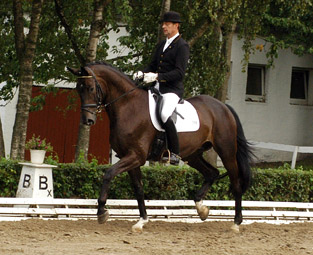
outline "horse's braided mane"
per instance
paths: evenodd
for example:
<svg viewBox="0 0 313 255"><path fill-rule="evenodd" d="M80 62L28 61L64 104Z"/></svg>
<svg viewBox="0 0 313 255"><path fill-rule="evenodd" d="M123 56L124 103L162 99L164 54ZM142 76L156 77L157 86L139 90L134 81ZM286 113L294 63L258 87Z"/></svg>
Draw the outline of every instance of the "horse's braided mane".
<svg viewBox="0 0 313 255"><path fill-rule="evenodd" d="M86 65L87 66L99 65L103 65L110 68L111 69L124 77L132 83L135 83L128 77L130 76L128 76L117 68L110 64L110 63L103 61L93 61L95 62L91 62Z"/></svg>

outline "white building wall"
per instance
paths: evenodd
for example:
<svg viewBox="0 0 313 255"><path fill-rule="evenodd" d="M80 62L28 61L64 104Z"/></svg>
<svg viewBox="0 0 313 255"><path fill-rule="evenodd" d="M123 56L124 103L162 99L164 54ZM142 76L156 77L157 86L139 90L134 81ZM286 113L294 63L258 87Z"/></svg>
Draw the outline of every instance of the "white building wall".
<svg viewBox="0 0 313 255"><path fill-rule="evenodd" d="M247 78L247 72L242 72L242 58L243 60L242 42L235 37L233 41L232 50L232 72L229 91L228 104L232 105L239 115L243 125L247 139L252 141L269 142L291 145L306 146L313 146L313 116L312 95L309 98L309 105L296 105L290 104L290 92L292 67L300 67L310 69L309 92L312 94L313 86L312 72L313 64L313 56L308 56L298 57L289 50L280 50L277 60L275 58L274 67L266 70L265 84L266 98L265 102L249 102L245 101L246 86ZM256 153L260 160L272 161L291 160L291 153L279 152L271 150L257 150ZM267 65L266 50L261 52L257 51L250 57L249 63ZM257 39L254 44L265 44L263 40Z"/></svg>

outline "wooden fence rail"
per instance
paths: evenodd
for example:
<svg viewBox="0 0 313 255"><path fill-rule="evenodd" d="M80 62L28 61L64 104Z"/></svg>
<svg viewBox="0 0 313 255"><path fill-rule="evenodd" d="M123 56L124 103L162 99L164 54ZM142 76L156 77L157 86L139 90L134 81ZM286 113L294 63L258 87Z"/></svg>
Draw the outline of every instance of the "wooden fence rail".
<svg viewBox="0 0 313 255"><path fill-rule="evenodd" d="M291 152L293 153L291 163L291 169L294 169L296 165L297 155L299 153L313 153L313 147L307 146L297 146L281 144L264 142L251 141L253 147L265 149L277 150L282 151Z"/></svg>
<svg viewBox="0 0 313 255"><path fill-rule="evenodd" d="M0 220L7 220L35 218L96 218L97 199L59 199L25 198L0 198ZM285 202L271 202L249 201L243 201L243 215L244 219L259 220L313 220L313 203ZM193 200L146 200L147 212L150 218L159 219L198 219L198 217ZM120 200L108 199L107 204L109 209L110 217L114 219L138 219L139 217L136 200ZM234 215L234 201L217 201L205 200L204 204L210 207L209 219L233 219Z"/></svg>

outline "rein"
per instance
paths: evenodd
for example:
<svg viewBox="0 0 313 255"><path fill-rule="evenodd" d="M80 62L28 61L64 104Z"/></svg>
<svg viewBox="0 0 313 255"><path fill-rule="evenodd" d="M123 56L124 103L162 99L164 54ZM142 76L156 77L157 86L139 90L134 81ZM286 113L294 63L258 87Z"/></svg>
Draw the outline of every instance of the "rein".
<svg viewBox="0 0 313 255"><path fill-rule="evenodd" d="M109 106L120 99L121 98L127 95L136 89L140 87L139 86L135 86L137 87L133 88L130 90L126 92L120 96L108 103L103 105L104 109L105 108Z"/></svg>
<svg viewBox="0 0 313 255"><path fill-rule="evenodd" d="M96 114L101 112L101 108L106 108L123 97L127 95L136 89L140 87L140 85L141 85L137 79L136 83L136 87L135 87L130 90L126 92L120 96L114 99L110 102L105 104L102 103L102 99L104 98L104 93L97 79L95 73L88 67L84 67L89 70L91 74L91 76L81 76L77 78L92 78L95 80L96 86L96 90L97 104L85 104L81 106L81 110L84 111L86 111L93 114ZM93 112L86 108L97 108L95 112Z"/></svg>

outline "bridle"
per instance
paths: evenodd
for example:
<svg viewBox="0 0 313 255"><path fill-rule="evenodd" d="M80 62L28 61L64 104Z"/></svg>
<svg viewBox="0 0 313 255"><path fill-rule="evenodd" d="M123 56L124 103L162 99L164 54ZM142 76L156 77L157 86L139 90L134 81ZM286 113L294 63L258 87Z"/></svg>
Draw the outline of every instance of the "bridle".
<svg viewBox="0 0 313 255"><path fill-rule="evenodd" d="M103 104L102 100L105 98L104 93L98 81L94 72L88 67L84 67L90 71L91 75L84 76L80 76L77 78L93 78L96 84L96 91L97 103L95 104L85 104L81 106L81 110L84 111L86 111L94 115L98 113L101 113L103 107L105 109L112 104L117 101L121 98L127 95L136 89L140 87L140 85L141 85L137 79L136 83L136 87L135 87L128 91L123 94L110 102L105 104ZM91 111L87 108L96 108L96 111Z"/></svg>
<svg viewBox="0 0 313 255"><path fill-rule="evenodd" d="M77 78L92 78L95 80L96 86L96 93L97 103L95 104L85 104L81 106L81 110L84 111L86 111L92 114L96 114L101 112L102 110L103 105L102 100L104 98L104 94L102 89L97 79L96 80L96 76L94 73L90 68L86 67L85 68L89 70L91 74L91 76L80 76ZM96 111L91 111L87 108L96 108Z"/></svg>

